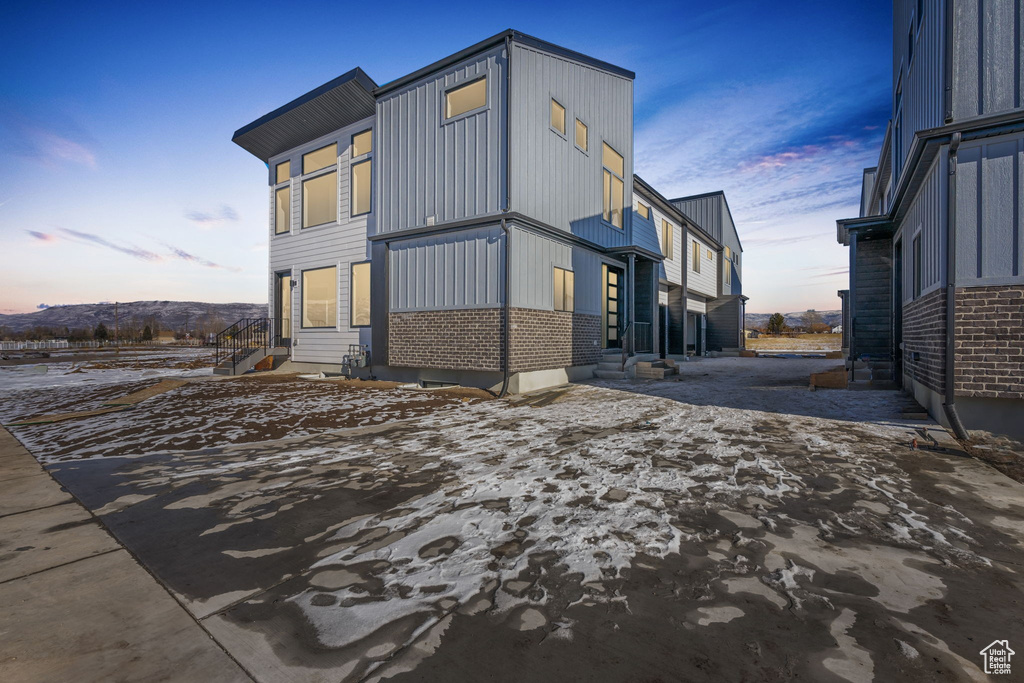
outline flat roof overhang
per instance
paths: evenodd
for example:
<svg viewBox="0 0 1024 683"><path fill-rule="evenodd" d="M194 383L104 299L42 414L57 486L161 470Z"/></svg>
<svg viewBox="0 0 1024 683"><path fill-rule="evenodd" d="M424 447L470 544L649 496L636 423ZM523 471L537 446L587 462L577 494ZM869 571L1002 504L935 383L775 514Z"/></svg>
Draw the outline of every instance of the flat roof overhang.
<svg viewBox="0 0 1024 683"><path fill-rule="evenodd" d="M245 126L235 132L231 140L264 162L277 155L369 117L375 114L374 82L361 68L358 67L307 93Z"/></svg>
<svg viewBox="0 0 1024 683"><path fill-rule="evenodd" d="M849 246L851 233L857 233L859 239L873 239L891 237L894 233L894 221L885 215L857 218L837 220L837 240L845 246Z"/></svg>

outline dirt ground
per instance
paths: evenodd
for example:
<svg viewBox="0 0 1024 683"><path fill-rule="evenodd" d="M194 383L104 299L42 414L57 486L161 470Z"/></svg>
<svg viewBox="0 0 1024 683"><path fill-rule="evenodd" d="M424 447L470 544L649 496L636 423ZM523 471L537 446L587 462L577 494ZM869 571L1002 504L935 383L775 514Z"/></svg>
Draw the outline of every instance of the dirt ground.
<svg viewBox="0 0 1024 683"><path fill-rule="evenodd" d="M761 335L757 338L749 338L745 340L746 348L751 350L774 351L778 350L801 351L837 351L841 349L842 334L802 334L794 336L770 337Z"/></svg>
<svg viewBox="0 0 1024 683"><path fill-rule="evenodd" d="M220 645L257 681L698 680L982 680L980 649L997 638L1024 644L1024 487L989 465L953 450L910 448L930 424L902 419L908 399L893 391L807 391L807 375L835 364L831 360L722 358L683 363L680 381L590 381L542 400L499 401L471 395L407 394L398 389L276 376L198 381L102 420L13 428L13 432L185 605ZM0 390L0 419L33 411L82 409L146 384L135 382ZM1020 445L999 442L1008 454Z"/></svg>

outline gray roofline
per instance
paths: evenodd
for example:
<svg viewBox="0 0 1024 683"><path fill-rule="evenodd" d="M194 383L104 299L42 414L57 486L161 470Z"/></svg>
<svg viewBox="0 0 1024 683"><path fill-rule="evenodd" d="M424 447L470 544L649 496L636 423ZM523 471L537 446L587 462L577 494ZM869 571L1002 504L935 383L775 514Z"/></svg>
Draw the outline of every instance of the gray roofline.
<svg viewBox="0 0 1024 683"><path fill-rule="evenodd" d="M634 189L638 188L638 191L653 202L658 204L663 211L676 214L680 221L697 232L707 241L711 242L717 251L722 249L722 245L708 233L700 225L681 210L673 205L662 195L649 184L636 174L634 174Z"/></svg>
<svg viewBox="0 0 1024 683"><path fill-rule="evenodd" d="M356 67L344 74L306 93L235 131L232 137L233 141L264 124L286 113L347 82L355 80L366 90L372 94L377 85L360 67Z"/></svg>
<svg viewBox="0 0 1024 683"><path fill-rule="evenodd" d="M686 201L705 198L720 195L725 205L726 211L732 224L734 233L741 252L744 251L736 223L732 215L724 190L718 190L700 194L681 197L670 200L671 202L682 201Z"/></svg>
<svg viewBox="0 0 1024 683"><path fill-rule="evenodd" d="M507 39L577 61L624 78L635 79L635 73L603 61L534 37L512 29L508 29L406 75L377 87L373 94L378 97L426 77L502 43Z"/></svg>
<svg viewBox="0 0 1024 683"><path fill-rule="evenodd" d="M699 194L691 195L675 198L670 200L670 202L691 200L700 199L708 197L718 195L722 195L724 198L724 190L719 190L715 191L712 191Z"/></svg>

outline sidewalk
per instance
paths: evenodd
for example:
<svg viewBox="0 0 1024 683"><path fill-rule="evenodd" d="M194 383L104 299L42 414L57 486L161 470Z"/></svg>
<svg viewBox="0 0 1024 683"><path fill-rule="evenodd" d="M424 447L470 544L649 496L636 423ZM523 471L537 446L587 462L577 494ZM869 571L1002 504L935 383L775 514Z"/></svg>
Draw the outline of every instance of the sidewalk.
<svg viewBox="0 0 1024 683"><path fill-rule="evenodd" d="M251 679L165 590L71 495L64 491L10 433L0 427L0 679L6 682L37 681L247 681Z"/></svg>

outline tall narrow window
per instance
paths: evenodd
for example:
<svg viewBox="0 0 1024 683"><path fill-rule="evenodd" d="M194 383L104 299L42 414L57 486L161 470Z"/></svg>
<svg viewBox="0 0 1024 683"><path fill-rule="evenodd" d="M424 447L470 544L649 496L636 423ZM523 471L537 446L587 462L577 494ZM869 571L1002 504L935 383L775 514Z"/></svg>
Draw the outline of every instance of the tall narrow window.
<svg viewBox="0 0 1024 683"><path fill-rule="evenodd" d="M646 220L650 220L650 207L638 201L637 208L637 214L642 218Z"/></svg>
<svg viewBox="0 0 1024 683"><path fill-rule="evenodd" d="M731 250L727 245L724 249L725 257L726 260L731 259Z"/></svg>
<svg viewBox="0 0 1024 683"><path fill-rule="evenodd" d="M572 271L556 267L553 269L554 277L554 310L570 312L574 311L574 272Z"/></svg>
<svg viewBox="0 0 1024 683"><path fill-rule="evenodd" d="M550 127L564 136L566 131L565 118L565 108L555 100L551 98L550 111Z"/></svg>
<svg viewBox="0 0 1024 683"><path fill-rule="evenodd" d="M700 274L700 247L698 243L694 241L692 244L692 270L696 273Z"/></svg>
<svg viewBox="0 0 1024 683"><path fill-rule="evenodd" d="M304 176L330 168L330 171L310 177L304 177L302 184L302 227L306 228L336 222L338 217L337 208L338 189L337 184L337 144L335 143L302 155L302 171Z"/></svg>
<svg viewBox="0 0 1024 683"><path fill-rule="evenodd" d="M371 212L371 160L367 160L352 165L351 170L351 215L356 216Z"/></svg>
<svg viewBox="0 0 1024 683"><path fill-rule="evenodd" d="M487 101L487 78L483 77L470 83L448 90L445 94L445 118L451 118L485 106Z"/></svg>
<svg viewBox="0 0 1024 683"><path fill-rule="evenodd" d="M370 310L370 278L371 266L370 262L354 263L351 268L350 309L350 327L369 327L371 323Z"/></svg>
<svg viewBox="0 0 1024 683"><path fill-rule="evenodd" d="M288 181L290 178L290 161L285 161L276 165L276 183L280 183Z"/></svg>
<svg viewBox="0 0 1024 683"><path fill-rule="evenodd" d="M603 190L604 200L603 219L618 228L623 228L624 184L624 158L604 142L603 147Z"/></svg>
<svg viewBox="0 0 1024 683"><path fill-rule="evenodd" d="M922 265L921 242L921 237L919 233L913 240L912 247L912 256L913 298L916 299L921 296L922 286L922 276L921 269Z"/></svg>
<svg viewBox="0 0 1024 683"><path fill-rule="evenodd" d="M289 214L290 204L290 186L286 186L279 188L275 191L275 234L281 234L289 232L290 228Z"/></svg>
<svg viewBox="0 0 1024 683"><path fill-rule="evenodd" d="M302 328L324 328L337 327L337 268L331 267L302 271Z"/></svg>
<svg viewBox="0 0 1024 683"><path fill-rule="evenodd" d="M662 251L666 259L671 260L673 257L674 241L674 226L668 221L663 219L662 224Z"/></svg>
<svg viewBox="0 0 1024 683"><path fill-rule="evenodd" d="M351 143L351 155L353 158L367 154L372 152L372 130L366 130L352 136Z"/></svg>
<svg viewBox="0 0 1024 683"><path fill-rule="evenodd" d="M575 145L584 151L588 151L588 127L578 119L575 120Z"/></svg>

